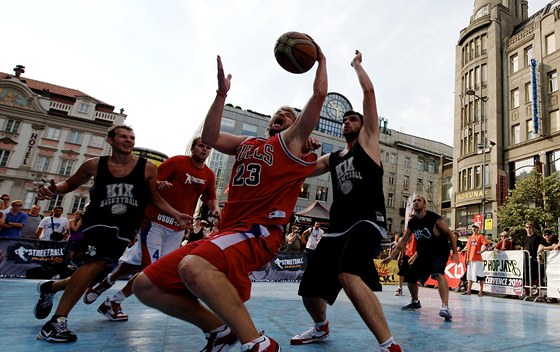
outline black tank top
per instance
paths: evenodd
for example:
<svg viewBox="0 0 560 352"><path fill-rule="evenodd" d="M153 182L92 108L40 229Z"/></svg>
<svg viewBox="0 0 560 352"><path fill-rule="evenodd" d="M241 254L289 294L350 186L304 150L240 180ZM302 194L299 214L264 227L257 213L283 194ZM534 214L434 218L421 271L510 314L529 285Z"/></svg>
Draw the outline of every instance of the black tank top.
<svg viewBox="0 0 560 352"><path fill-rule="evenodd" d="M386 230L386 214L383 187L383 168L370 158L358 142L342 158L338 152L331 153L329 157L330 171L333 184L333 201L330 211L330 224L329 233L344 232L359 220L369 220L374 222L382 228Z"/></svg>
<svg viewBox="0 0 560 352"><path fill-rule="evenodd" d="M147 159L140 156L135 166L129 174L123 177L116 177L111 174L108 168L108 156L104 156L99 158L97 174L94 180L94 184L90 191L90 202L83 216L84 229L93 225L102 224L119 227L119 237L131 238L139 227L142 218L143 212L150 199L150 192L145 177L145 170Z"/></svg>
<svg viewBox="0 0 560 352"><path fill-rule="evenodd" d="M439 214L431 211L427 211L425 216L420 219L416 216L413 216L408 223L408 227L413 233L417 241L416 249L419 255L428 254L432 255L433 254L448 255L450 249L449 240L446 234L439 230L439 236L436 236L434 229L437 222L441 217Z"/></svg>

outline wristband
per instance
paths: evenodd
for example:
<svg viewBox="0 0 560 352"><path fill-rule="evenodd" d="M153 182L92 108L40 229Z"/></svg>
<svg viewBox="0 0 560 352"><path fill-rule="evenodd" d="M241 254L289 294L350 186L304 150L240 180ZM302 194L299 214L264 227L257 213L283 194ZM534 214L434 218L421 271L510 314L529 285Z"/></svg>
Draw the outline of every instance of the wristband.
<svg viewBox="0 0 560 352"><path fill-rule="evenodd" d="M226 93L221 92L218 90L216 90L216 94L221 97L225 99L226 99L227 95Z"/></svg>

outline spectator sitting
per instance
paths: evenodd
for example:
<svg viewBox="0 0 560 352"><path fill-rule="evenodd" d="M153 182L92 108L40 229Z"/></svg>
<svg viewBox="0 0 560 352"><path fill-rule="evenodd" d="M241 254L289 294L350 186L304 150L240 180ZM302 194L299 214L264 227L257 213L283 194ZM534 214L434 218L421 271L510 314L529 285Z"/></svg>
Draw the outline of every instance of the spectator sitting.
<svg viewBox="0 0 560 352"><path fill-rule="evenodd" d="M59 206L55 206L52 212L52 216L46 217L39 224L36 232L35 239L46 241L57 241L66 240L68 233L69 227L69 223L68 219L62 216L63 208Z"/></svg>
<svg viewBox="0 0 560 352"><path fill-rule="evenodd" d="M540 255L545 251L550 250L557 249L558 247L558 242L559 244L558 238L554 238L553 235L552 231L546 228L543 232L543 237L541 243L538 247L537 254Z"/></svg>
<svg viewBox="0 0 560 352"><path fill-rule="evenodd" d="M4 223L0 225L2 229L0 231L0 237L17 238L21 236L22 229L25 227L27 221L28 215L21 211L20 210L23 203L21 200L14 200L11 204L10 211L6 214Z"/></svg>
<svg viewBox="0 0 560 352"><path fill-rule="evenodd" d="M22 229L22 233L21 238L28 239L35 239L36 229L37 231L38 226L44 217L41 213L41 208L38 204L34 204L31 208L28 215L26 226Z"/></svg>

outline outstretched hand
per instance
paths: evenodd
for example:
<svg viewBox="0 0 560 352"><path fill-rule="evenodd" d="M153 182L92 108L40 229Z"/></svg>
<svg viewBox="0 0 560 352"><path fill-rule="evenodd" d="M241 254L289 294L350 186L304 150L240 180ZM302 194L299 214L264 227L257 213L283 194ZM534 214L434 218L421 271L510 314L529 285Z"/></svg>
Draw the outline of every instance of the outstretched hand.
<svg viewBox="0 0 560 352"><path fill-rule="evenodd" d="M362 62L362 53L358 50L356 50L355 53L356 54L351 63L352 68L357 62L358 64Z"/></svg>
<svg viewBox="0 0 560 352"><path fill-rule="evenodd" d="M54 196L54 192L55 192L57 188L54 179L51 179L49 184L50 185L41 187L38 191L37 198L40 200L50 199Z"/></svg>
<svg viewBox="0 0 560 352"><path fill-rule="evenodd" d="M321 145L321 144L317 139L312 137L308 137L308 138L302 147L302 154L306 154L313 151L318 149Z"/></svg>
<svg viewBox="0 0 560 352"><path fill-rule="evenodd" d="M225 76L221 59L221 58L218 54L217 59L217 64L218 72L217 76L218 80L218 94L222 95L223 96L227 95L228 90L229 92L231 81L232 75L228 73L227 77Z"/></svg>

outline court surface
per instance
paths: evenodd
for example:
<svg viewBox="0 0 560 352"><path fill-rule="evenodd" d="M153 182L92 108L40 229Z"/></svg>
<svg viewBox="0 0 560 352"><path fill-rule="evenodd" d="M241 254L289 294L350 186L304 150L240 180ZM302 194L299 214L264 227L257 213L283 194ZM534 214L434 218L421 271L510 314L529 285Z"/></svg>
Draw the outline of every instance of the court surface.
<svg viewBox="0 0 560 352"><path fill-rule="evenodd" d="M400 307L410 300L405 288L405 296L394 297L394 286L384 286L384 292L378 293L389 325L396 340L408 351L549 351L560 350L560 305L489 296L479 297L475 295L465 296L450 291L450 305L453 315L453 322L446 322L438 316L440 302L437 290L432 288L420 288L420 297L422 308L416 311L401 311ZM89 306L80 301L69 316L69 328L78 335L78 341L74 343L58 344L35 340L44 320L36 320L33 315L33 308L38 297L36 286L39 281L22 279L0 279L0 314L3 319L3 330L0 336L0 351L18 352L37 351L96 351L111 352L121 351L140 352L173 351L192 352L199 351L205 346L205 339L201 331L193 326L162 314L141 304L134 296L123 302L123 311L129 315L129 322L111 322L95 311L101 300ZM331 336L320 343L301 346L290 346L289 341L292 336L310 327L311 322L297 294L298 283L260 283L254 283L252 299L246 304L259 330L263 330L281 344L283 351L293 352L320 351L346 352L351 351L378 351L378 345L357 314L343 292L333 307L329 307L329 318L331 325ZM113 294L125 284L122 280L106 293ZM62 293L55 297L55 308ZM240 351L238 343L231 351Z"/></svg>

